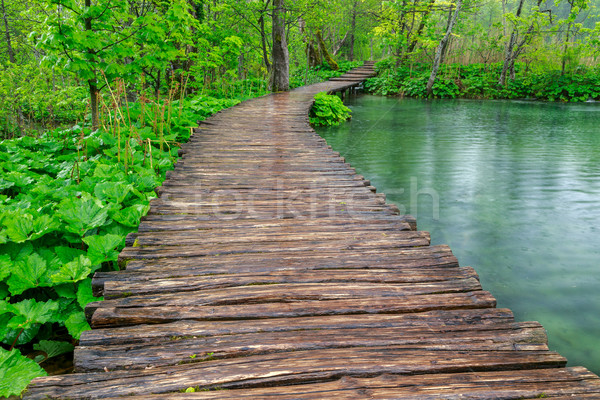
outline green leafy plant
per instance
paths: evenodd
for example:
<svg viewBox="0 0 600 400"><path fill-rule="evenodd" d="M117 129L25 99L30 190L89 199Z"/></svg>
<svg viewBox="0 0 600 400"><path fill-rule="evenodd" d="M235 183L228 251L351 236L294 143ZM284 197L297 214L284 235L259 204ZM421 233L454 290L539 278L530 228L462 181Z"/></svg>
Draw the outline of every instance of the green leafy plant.
<svg viewBox="0 0 600 400"><path fill-rule="evenodd" d="M323 92L316 94L315 97L315 101L310 112L310 123L317 126L331 126L338 125L350 118L351 110L343 104L342 100L337 96L333 95L329 95Z"/></svg>

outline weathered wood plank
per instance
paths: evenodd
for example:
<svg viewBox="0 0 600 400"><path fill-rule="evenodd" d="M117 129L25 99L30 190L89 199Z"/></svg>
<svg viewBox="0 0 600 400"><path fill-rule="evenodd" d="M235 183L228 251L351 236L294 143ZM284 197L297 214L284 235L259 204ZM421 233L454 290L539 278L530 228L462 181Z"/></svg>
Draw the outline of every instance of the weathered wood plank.
<svg viewBox="0 0 600 400"><path fill-rule="evenodd" d="M177 340L193 337L206 337L267 332L280 332L306 330L323 330L376 328L395 328L401 332L405 329L426 329L443 330L467 325L484 328L513 323L515 318L509 309L461 309L457 310L436 310L419 313L395 314L372 314L299 317L298 318L221 321L203 321L185 320L158 325L143 325L97 329L84 332L79 343L84 346L107 345L115 345L164 342L172 339Z"/></svg>
<svg viewBox="0 0 600 400"><path fill-rule="evenodd" d="M479 400L501 399L508 400L551 398L555 400L592 399L599 399L598 389L600 385L598 377L583 368L576 368L509 371L404 376L400 375L383 375L371 378L346 377L330 382L277 387L230 390L216 390L182 394L178 393L144 396L131 396L130 400L181 400L185 399L200 400L216 399L223 400L252 399L311 400L334 399L350 400L379 399L433 400L460 400L464 399Z"/></svg>
<svg viewBox="0 0 600 400"><path fill-rule="evenodd" d="M92 347L78 346L75 351L75 368L77 372L102 371L106 368L110 370L144 368L189 363L207 359L218 359L242 357L268 353L338 348L390 346L396 348L438 350L490 351L509 350L548 350L545 329L538 323L514 323L497 326L448 326L441 329L404 329L400 332L397 328L363 328L324 330L319 328L305 330L218 336L174 339L153 344L96 346Z"/></svg>
<svg viewBox="0 0 600 400"><path fill-rule="evenodd" d="M434 310L448 310L495 307L496 301L492 295L484 291L444 294L433 294L397 297L379 297L375 294L370 297L321 301L315 300L245 304L200 306L188 305L163 305L128 308L120 307L109 307L99 303L90 303L86 309L88 317L92 314L91 323L93 328L112 326L124 326L144 324L157 324L185 320L234 320L276 318L290 318L310 316L387 313L410 313Z"/></svg>
<svg viewBox="0 0 600 400"><path fill-rule="evenodd" d="M384 374L398 374L403 375L492 371L502 369L527 369L565 367L566 360L556 353L545 351L436 351L370 347L364 348L332 349L290 352L211 361L181 365L138 370L80 374L75 374L59 378L53 377L37 378L30 386L27 399L34 400L50 397L69 396L73 399L89 398L93 399L120 396L175 392L190 387L213 387L232 388L286 385L310 382L322 382L345 376L369 377Z"/></svg>
<svg viewBox="0 0 600 400"><path fill-rule="evenodd" d="M473 268L465 267L453 269L446 268L414 269L403 269L397 272L387 269L351 270L342 270L338 269L330 270L322 269L316 270L287 270L265 273L227 274L219 275L198 273L181 275L177 277L168 272L163 272L161 278L151 275L114 273L108 276L121 277L121 280L110 279L104 286L103 295L107 298L156 293L193 291L220 288L259 285L306 283L336 283L343 284L356 282L385 283L409 283L440 282L456 280L461 284L466 279L479 279Z"/></svg>

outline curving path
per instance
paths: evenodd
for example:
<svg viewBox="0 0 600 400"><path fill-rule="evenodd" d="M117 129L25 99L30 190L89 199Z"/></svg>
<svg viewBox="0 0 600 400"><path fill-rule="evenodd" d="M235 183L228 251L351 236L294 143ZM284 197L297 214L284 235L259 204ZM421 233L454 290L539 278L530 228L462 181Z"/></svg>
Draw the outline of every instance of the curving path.
<svg viewBox="0 0 600 400"><path fill-rule="evenodd" d="M495 299L481 287L474 269L460 266L447 246L429 246L429 233L416 231L414 218L401 215L336 153L307 124L307 113L317 91L338 91L357 85L374 72L370 63L340 78L287 93L275 94L242 103L205 121L182 151L183 156L165 182L136 235L130 238L120 257L124 272L96 274L94 286L107 300L87 306L93 330L84 334L75 352L76 374L35 379L25 399L94 399L98 398L159 399L523 399L542 397L600 399L600 379L581 367L565 368L566 359L548 350L544 328L535 322L515 322L509 309L495 309Z"/></svg>

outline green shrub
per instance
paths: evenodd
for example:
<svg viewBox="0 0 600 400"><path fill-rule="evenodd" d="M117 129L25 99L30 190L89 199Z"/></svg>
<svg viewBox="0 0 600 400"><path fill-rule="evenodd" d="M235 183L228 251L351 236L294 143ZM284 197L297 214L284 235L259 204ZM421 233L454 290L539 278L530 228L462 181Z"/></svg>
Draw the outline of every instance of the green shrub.
<svg viewBox="0 0 600 400"><path fill-rule="evenodd" d="M528 71L523 64L515 64L515 71L516 75L514 80L508 79L505 86L498 86L502 63L480 64L463 65L453 64L441 66L433 90L432 97L441 98L495 98L504 99L535 98L540 100L557 101L569 101L574 102L600 99L600 69L581 69L567 75L563 75L558 71L553 71L540 73ZM370 79L365 82L365 88L371 93L383 95L389 95L400 94L415 97L427 97L425 89L430 72L428 65L417 63L396 68L391 60L385 60L375 65L379 76Z"/></svg>
<svg viewBox="0 0 600 400"><path fill-rule="evenodd" d="M323 92L316 94L315 97L315 101L310 112L310 123L317 126L333 126L338 125L350 118L351 110L343 104L342 100L337 96L333 95L329 95Z"/></svg>

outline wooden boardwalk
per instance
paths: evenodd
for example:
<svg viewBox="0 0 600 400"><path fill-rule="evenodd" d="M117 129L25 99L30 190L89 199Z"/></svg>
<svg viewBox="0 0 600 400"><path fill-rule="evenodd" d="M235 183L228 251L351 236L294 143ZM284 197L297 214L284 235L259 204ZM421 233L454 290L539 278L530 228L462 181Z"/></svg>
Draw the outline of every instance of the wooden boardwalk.
<svg viewBox="0 0 600 400"><path fill-rule="evenodd" d="M160 190L138 232L119 256L125 271L96 274L94 286L107 300L86 307L93 329L85 333L75 351L76 374L35 379L25 399L94 399L98 398L165 399L525 399L542 397L600 399L600 378L581 367L565 368L566 359L547 348L545 329L536 322L515 322L509 309L496 309L494 296L482 289L474 269L460 266L448 246L430 246L429 233L416 231L414 218L402 216L337 154L308 126L307 115L314 93L352 87L373 73L372 65L366 65L341 78L286 93L276 94L245 102L206 120L182 150L184 154Z"/></svg>

